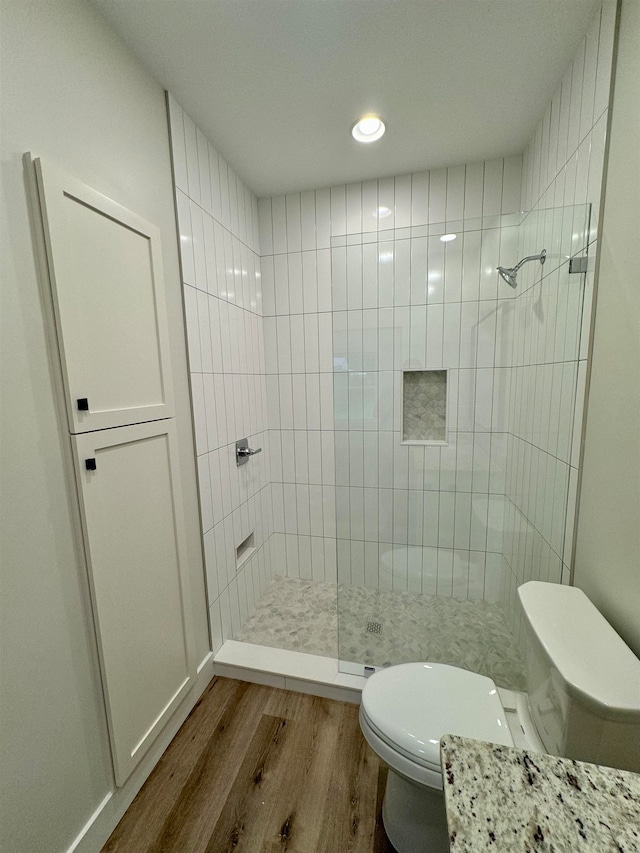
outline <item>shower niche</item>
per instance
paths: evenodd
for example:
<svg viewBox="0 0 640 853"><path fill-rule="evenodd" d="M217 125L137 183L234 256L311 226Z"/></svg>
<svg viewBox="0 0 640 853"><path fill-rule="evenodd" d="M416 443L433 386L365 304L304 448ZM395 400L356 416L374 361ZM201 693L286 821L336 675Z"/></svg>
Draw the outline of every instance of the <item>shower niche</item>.
<svg viewBox="0 0 640 853"><path fill-rule="evenodd" d="M412 369L403 371L402 394L402 444L446 444L447 436L447 370L429 370Z"/></svg>

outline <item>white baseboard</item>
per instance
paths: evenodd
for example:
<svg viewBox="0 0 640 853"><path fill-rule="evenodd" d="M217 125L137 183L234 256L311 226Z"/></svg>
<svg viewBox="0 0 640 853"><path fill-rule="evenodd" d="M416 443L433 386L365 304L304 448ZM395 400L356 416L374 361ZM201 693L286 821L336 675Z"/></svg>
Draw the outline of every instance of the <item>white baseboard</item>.
<svg viewBox="0 0 640 853"><path fill-rule="evenodd" d="M92 827L113 796L113 792L110 791L105 797L91 816L83 828L67 851L67 853L77 853L80 849L80 845L90 831Z"/></svg>
<svg viewBox="0 0 640 853"><path fill-rule="evenodd" d="M215 674L213 653L209 652L197 668L196 680L192 689L167 726L160 734L148 753L123 786L108 792L65 853L94 853L102 848L168 746Z"/></svg>

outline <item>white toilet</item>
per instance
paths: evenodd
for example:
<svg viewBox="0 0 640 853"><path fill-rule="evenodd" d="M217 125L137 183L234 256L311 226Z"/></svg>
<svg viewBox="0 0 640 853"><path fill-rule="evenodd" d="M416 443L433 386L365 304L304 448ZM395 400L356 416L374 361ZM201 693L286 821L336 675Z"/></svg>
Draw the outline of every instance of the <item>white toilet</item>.
<svg viewBox="0 0 640 853"><path fill-rule="evenodd" d="M527 694L498 689L491 679L451 666L424 662L395 665L371 675L363 689L359 723L370 746L390 768L383 806L383 821L388 837L399 853L435 853L449 850L439 743L441 736L452 734L539 751L640 772L640 661L579 588L531 581L517 589L525 628Z"/></svg>

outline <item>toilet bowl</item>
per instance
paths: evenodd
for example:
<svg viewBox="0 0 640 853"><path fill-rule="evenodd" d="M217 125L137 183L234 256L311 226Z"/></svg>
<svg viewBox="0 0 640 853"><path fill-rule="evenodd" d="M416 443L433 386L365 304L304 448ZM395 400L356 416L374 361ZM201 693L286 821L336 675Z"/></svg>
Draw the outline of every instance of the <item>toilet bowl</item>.
<svg viewBox="0 0 640 853"><path fill-rule="evenodd" d="M408 663L381 670L366 682L360 708L360 725L367 742L389 768L383 811L383 820L388 837L398 851L445 851L449 849L443 798L443 778L440 760L440 738L446 734L459 734L477 739L513 746L514 742L508 725L505 711L494 682L490 678L448 665L433 663Z"/></svg>
<svg viewBox="0 0 640 853"><path fill-rule="evenodd" d="M368 743L389 768L383 807L383 821L388 837L399 853L437 853L449 850L439 745L442 735L451 734L637 770L640 763L640 662L579 589L555 584L531 582L520 587L517 595L524 614L528 695L498 689L492 679L448 665L424 662L395 665L371 675L363 689L359 724Z"/></svg>

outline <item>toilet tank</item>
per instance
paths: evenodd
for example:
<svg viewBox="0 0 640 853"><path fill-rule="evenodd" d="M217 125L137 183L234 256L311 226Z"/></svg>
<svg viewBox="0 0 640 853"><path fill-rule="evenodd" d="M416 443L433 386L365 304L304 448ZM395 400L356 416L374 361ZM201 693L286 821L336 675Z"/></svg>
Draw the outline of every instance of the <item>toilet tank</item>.
<svg viewBox="0 0 640 853"><path fill-rule="evenodd" d="M531 716L546 750L552 754L640 772L640 661L580 589L564 585L540 582L528 582L518 588L518 597L523 613L527 686Z"/></svg>

